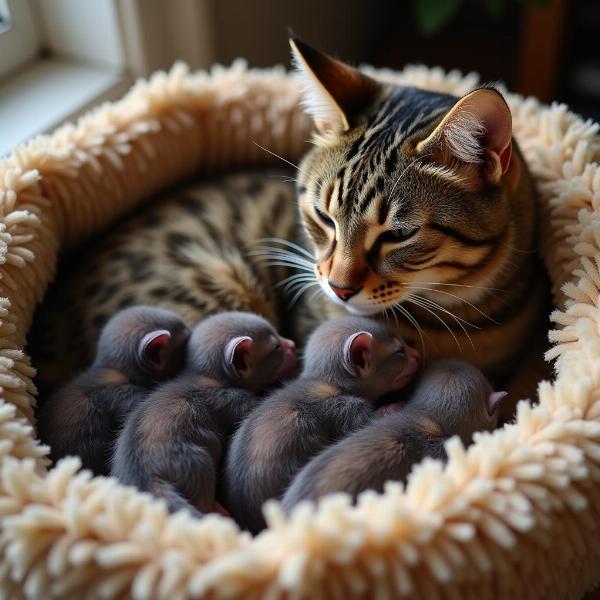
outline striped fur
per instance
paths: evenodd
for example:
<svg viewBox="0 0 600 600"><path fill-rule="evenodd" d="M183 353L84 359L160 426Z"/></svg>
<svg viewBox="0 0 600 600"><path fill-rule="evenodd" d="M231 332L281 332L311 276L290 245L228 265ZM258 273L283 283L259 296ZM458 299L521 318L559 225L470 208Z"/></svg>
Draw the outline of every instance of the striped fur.
<svg viewBox="0 0 600 600"><path fill-rule="evenodd" d="M277 283L293 273L288 265L271 265L256 251L262 238L271 237L294 239L297 235L297 211L292 183L282 180L283 172L269 173L262 171L223 176L212 181L190 182L166 194L158 201L144 206L142 210L64 260L59 267L58 277L36 313L29 337L29 349L38 371L37 383L42 397L88 366L94 354L99 331L109 317L121 308L136 304L147 304L170 309L180 314L190 327L206 316L225 310L248 310L264 316L289 337L302 338L296 326L308 331L314 324L310 313L303 317L303 307L298 304L292 312L287 309L291 301Z"/></svg>
<svg viewBox="0 0 600 600"><path fill-rule="evenodd" d="M423 349L428 359L458 356L481 367L492 379L500 380L513 371L515 358L519 355L539 318L546 293L545 276L535 257L535 189L515 140L510 149L510 115L507 106L497 118L493 108L505 103L497 91L486 89L480 91L487 96L480 111L476 95L460 98L413 88L380 83L378 90L365 105L350 104L348 88L342 94L329 90L349 126L320 126L312 149L300 165L298 189L301 217L314 246L316 275L325 294L336 304L354 313L375 315L397 324L401 334ZM312 79L325 88L339 85L340 75L331 75L339 63L322 55L304 81ZM498 141L502 134L494 130L496 118L505 120L498 127L509 127L507 151ZM348 300L339 300L329 284L358 291ZM293 43L294 53L304 53L306 46ZM308 59L301 64L305 70L313 67Z"/></svg>

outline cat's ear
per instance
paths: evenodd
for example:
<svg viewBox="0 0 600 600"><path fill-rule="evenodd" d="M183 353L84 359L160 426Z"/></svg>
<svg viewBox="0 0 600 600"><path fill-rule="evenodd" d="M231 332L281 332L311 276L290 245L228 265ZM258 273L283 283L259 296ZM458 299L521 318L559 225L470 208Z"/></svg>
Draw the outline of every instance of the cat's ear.
<svg viewBox="0 0 600 600"><path fill-rule="evenodd" d="M478 191L487 184L496 185L509 168L512 151L512 119L509 107L500 93L492 88L481 88L471 92L459 100L430 135L416 146L420 155L429 154L433 162L449 169L469 191Z"/></svg>
<svg viewBox="0 0 600 600"><path fill-rule="evenodd" d="M348 372L355 376L363 378L371 374L373 366L372 354L373 348L373 337L371 333L364 331L360 331L349 336L345 341L343 355L344 366Z"/></svg>
<svg viewBox="0 0 600 600"><path fill-rule="evenodd" d="M322 132L330 131L341 132L347 131L356 124L356 116L372 103L380 86L376 81L356 69L313 48L296 37L290 37L290 43L294 65L302 80L305 110L313 117L317 129Z"/></svg>

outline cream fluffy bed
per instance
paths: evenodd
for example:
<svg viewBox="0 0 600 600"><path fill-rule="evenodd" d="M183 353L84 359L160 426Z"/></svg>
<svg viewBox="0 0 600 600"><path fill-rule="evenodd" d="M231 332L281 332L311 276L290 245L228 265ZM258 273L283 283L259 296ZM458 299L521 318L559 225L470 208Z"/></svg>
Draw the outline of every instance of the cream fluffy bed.
<svg viewBox="0 0 600 600"><path fill-rule="evenodd" d="M542 209L542 254L553 281L556 329L550 333L557 374L556 384L540 383L538 407L520 404L516 424L480 437L467 452L456 440L448 443L448 467L430 460L418 467L406 490L391 484L384 495L365 494L354 509L343 496L331 497L316 512L303 506L287 521L275 503L268 508L269 529L253 540L229 520L213 515L196 522L182 513L169 518L161 504L105 478L91 479L74 459L63 460L49 473L32 425L35 390L31 380L34 371L23 349L32 314L54 272L58 248L72 247L157 191L199 169L262 163L266 155L253 141L296 162L302 156L310 125L300 108L296 81L282 70L250 71L239 65L191 75L182 65L138 84L123 100L97 109L72 125L17 148L0 166L0 518L0 589L6 598L163 598L212 597L235 598L389 598L403 595L427 598L576 598L600 580L600 178L598 125L580 120L561 105L547 106L509 94L516 135L537 181ZM410 67L399 73L374 71L378 76L462 95L476 84L476 76Z"/></svg>

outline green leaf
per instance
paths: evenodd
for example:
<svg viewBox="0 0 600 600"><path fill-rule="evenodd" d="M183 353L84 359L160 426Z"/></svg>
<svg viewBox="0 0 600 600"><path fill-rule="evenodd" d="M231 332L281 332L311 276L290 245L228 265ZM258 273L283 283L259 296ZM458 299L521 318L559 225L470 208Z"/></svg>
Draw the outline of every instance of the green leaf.
<svg viewBox="0 0 600 600"><path fill-rule="evenodd" d="M416 13L417 21L422 32L427 35L432 35L438 32L459 10L462 0L416 0Z"/></svg>

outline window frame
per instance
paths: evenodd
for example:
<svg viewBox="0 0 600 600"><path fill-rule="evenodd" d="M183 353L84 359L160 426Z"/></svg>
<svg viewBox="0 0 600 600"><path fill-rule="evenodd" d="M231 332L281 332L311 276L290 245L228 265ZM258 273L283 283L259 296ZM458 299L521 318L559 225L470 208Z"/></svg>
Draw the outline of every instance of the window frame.
<svg viewBox="0 0 600 600"><path fill-rule="evenodd" d="M8 3L12 12L12 3L27 5L36 33L36 47L21 64L20 69L17 64L0 82L0 157L10 151L11 147L40 133L48 132L66 120L72 119L99 102L116 99L139 77L146 77L156 70L169 68L178 59L184 60L194 68L207 68L214 60L214 45L212 35L212 0L173 0L169 3L144 0L13 0L0 0ZM81 89L77 89L74 76L78 68L82 71ZM55 91L65 86L64 102ZM32 116L23 120L23 114Z"/></svg>
<svg viewBox="0 0 600 600"><path fill-rule="evenodd" d="M0 29L0 79L7 77L13 72L35 60L40 51L40 40L35 15L30 2L21 0L0 0L0 12L8 16L8 25Z"/></svg>

